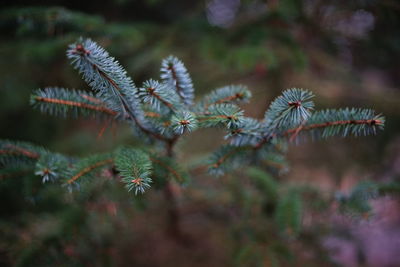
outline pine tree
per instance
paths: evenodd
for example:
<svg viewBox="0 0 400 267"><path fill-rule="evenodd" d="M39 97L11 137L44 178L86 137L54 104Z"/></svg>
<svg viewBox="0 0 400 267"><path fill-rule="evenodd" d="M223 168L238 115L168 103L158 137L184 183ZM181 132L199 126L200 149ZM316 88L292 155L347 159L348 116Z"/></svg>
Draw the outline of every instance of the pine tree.
<svg viewBox="0 0 400 267"><path fill-rule="evenodd" d="M137 87L120 64L95 42L89 39L80 39L75 43L70 45L66 55L90 87L89 91L51 87L35 90L31 96L31 104L42 112L61 117L87 117L100 120L108 119L127 124L134 130L135 137L146 140L146 148L121 147L109 153L92 155L82 158L66 156L28 143L6 140L0 141L0 157L1 175L9 175L16 171L29 170L41 177L43 183L51 181L59 182L70 190L80 188L82 183L90 183L94 177L101 176L101 170L111 169L128 190L136 194L146 193L153 185L163 187L169 204L170 222L170 230L179 233L178 214L170 179L180 183L187 181L187 173L174 158L175 146L180 139L189 137L190 133L200 128L219 128L226 132L226 142L211 155L206 165L210 174L221 175L243 165L265 163L273 170L279 171L285 163L285 154L288 143L301 141L308 138L314 140L337 136L362 136L375 134L384 127L385 118L371 109L348 108L338 109L315 110L312 93L307 90L295 88L286 90L271 103L263 119L259 120L245 116L239 104L250 101L251 93L244 85L231 85L216 89L199 100L195 101L193 82L183 62L172 55L163 60L161 66L161 75L159 80L151 79ZM277 198L274 181L259 179L271 199L282 211L277 212L277 221L283 221L282 226L298 231L298 214L294 217L284 209L299 210L301 206L297 200L301 197L298 192L288 193L287 197ZM341 202L348 203L357 197L350 196Z"/></svg>

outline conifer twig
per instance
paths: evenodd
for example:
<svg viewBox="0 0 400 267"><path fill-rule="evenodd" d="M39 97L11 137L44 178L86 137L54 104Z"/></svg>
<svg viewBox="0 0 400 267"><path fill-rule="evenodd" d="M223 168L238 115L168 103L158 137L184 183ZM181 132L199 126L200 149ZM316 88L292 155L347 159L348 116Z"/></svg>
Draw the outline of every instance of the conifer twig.
<svg viewBox="0 0 400 267"><path fill-rule="evenodd" d="M41 97L37 96L34 99L41 102L64 105L77 107L101 112L114 116L118 113L114 111L101 105L95 106L97 105L92 105L84 103L58 99ZM85 98L88 96L82 96Z"/></svg>
<svg viewBox="0 0 400 267"><path fill-rule="evenodd" d="M22 155L33 159L37 159L41 156L38 153L28 150L27 149L12 145L7 145L6 148L10 148L12 150L0 150L0 154L7 154Z"/></svg>
<svg viewBox="0 0 400 267"><path fill-rule="evenodd" d="M68 180L66 182L67 184L71 184L77 180L84 175L90 172L99 167L109 164L113 162L113 160L111 157L110 159L102 160L93 164L89 166L80 171Z"/></svg>
<svg viewBox="0 0 400 267"><path fill-rule="evenodd" d="M287 89L271 103L262 120L244 116L244 111L237 105L248 101L252 93L243 85L230 85L213 90L194 105L194 88L189 74L183 63L172 55L162 61L161 72L161 82L151 79L144 82L142 88L137 88L123 67L101 47L90 39L80 39L68 47L67 56L94 92L82 91L53 87L36 90L31 99L31 103L43 112L62 116L71 115L96 116L100 114L111 115L98 135L102 135L110 121L128 121L139 133L140 138L151 139L153 145L164 146L166 155L162 157L150 156L148 152L134 148L121 148L114 154L95 155L78 160L37 148L26 143L14 143L21 146L21 149L9 149L13 142L0 141L0 164L12 166L22 162L31 167L36 166L36 173L43 176L43 182L57 177L68 178L67 184L71 184L92 171L114 161L114 167L119 172L128 191L142 193L151 186L152 179L160 174L183 181L179 167L174 165L174 147L180 137L199 128L225 127L227 131L225 138L229 140L229 144L221 147L212 156L209 171L219 175L233 169L244 162L254 162L271 161L284 162L282 149L278 148L278 143L286 148L286 139L293 141L303 132L309 132L312 138L324 138L332 136L363 135L375 134L378 129L383 129L385 119L370 109L340 109L314 110L313 93L307 90L296 88ZM168 212L170 228L179 231L179 212L175 193L168 179L164 190L168 205ZM74 170L74 174L63 172L70 167Z"/></svg>
<svg viewBox="0 0 400 267"><path fill-rule="evenodd" d="M219 159L215 164L214 162L212 167L217 168L225 162L229 158L234 155L238 152L242 150L250 150L248 149L258 150L259 149L269 142L274 138L281 136L288 136L292 134L298 135L301 131L314 130L312 129L324 128L329 126L346 125L352 124L359 125L383 125L382 121L378 119L366 119L364 120L344 120L328 122L315 124L305 125L303 124L298 127L290 129L280 134L276 133L263 137L262 140L253 146L246 146L240 147L239 146L237 150L233 150ZM236 129L239 130L241 129Z"/></svg>

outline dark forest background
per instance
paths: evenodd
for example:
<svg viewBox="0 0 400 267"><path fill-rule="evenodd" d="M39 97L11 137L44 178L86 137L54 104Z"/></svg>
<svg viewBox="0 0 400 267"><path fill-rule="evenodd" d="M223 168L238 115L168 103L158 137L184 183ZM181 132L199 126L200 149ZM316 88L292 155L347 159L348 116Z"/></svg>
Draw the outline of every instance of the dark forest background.
<svg viewBox="0 0 400 267"><path fill-rule="evenodd" d="M262 1L258 0L182 0L34 1L3 1L0 5L0 138L29 141L71 155L81 155L110 150L120 144L137 144L128 128L108 129L101 138L97 135L104 125L83 120L62 119L43 115L29 105L29 95L35 89L50 86L83 89L88 88L67 61L65 54L67 46L81 36L93 38L119 60L137 84L158 75L161 59L171 54L181 57L191 74L198 96L227 84L245 84L253 93L251 104L245 106L246 115L261 118L270 102L284 89L294 87L311 89L317 96L315 102L321 108L352 106L364 108L370 107L386 116L385 130L376 136L345 139L336 138L317 143L306 143L291 147L289 155L290 169L274 176L279 182L289 186L314 186L320 196L327 192L348 193L358 182L367 180L382 183L400 180L400 64L400 2L392 0L362 0L344 1L310 0L305 1L287 0ZM246 170L217 179L194 169L191 183L185 188L176 188L184 218L183 228L198 242L191 246L183 246L168 239L162 234L164 209L162 197L157 190L136 199L116 184L95 183L91 189L71 204L63 189L49 186L36 191L34 176L30 180L2 177L0 183L0 265L43 266L259 266L399 266L400 228L399 197L387 196L371 200L372 216L362 219L337 213L333 204L326 205L311 193L308 205L322 202L317 213L309 211L302 218L303 229L297 238L281 237L275 231L276 223L250 208L263 197L247 189ZM222 136L218 131L203 131L195 134L180 145L180 158L188 167L203 158L221 142Z"/></svg>

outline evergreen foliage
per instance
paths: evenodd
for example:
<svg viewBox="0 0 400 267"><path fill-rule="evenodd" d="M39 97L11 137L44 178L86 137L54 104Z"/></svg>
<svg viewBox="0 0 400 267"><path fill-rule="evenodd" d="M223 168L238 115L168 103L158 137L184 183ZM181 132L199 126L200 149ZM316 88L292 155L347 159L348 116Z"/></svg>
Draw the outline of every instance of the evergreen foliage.
<svg viewBox="0 0 400 267"><path fill-rule="evenodd" d="M212 92L203 97L197 106L197 110L200 112L204 110L208 110L208 107L215 104L231 103L236 104L244 103L248 102L251 96L251 92L244 86L240 85L230 85L213 90Z"/></svg>
<svg viewBox="0 0 400 267"><path fill-rule="evenodd" d="M17 142L6 140L0 140L0 163L2 167L18 167L22 165L26 165L33 166L39 158L47 152L44 148L37 146L31 144L26 142Z"/></svg>
<svg viewBox="0 0 400 267"><path fill-rule="evenodd" d="M341 192L337 192L335 196L336 201L339 203L339 210L343 213L347 215L351 216L355 218L364 218L368 219L372 215L372 208L370 204L370 200L376 199L379 197L387 195L398 195L400 191L400 185L398 181L393 182L389 183L380 183L369 181L362 181L355 186L348 195Z"/></svg>
<svg viewBox="0 0 400 267"><path fill-rule="evenodd" d="M140 109L136 109L139 103L136 96L137 90L133 82L127 75L125 71L114 58L110 57L108 53L94 42L89 39L83 40L78 40L77 43L70 45L67 54L73 65L79 72L83 78L96 93L98 98L102 99L109 108L117 112L123 116L131 116L135 117L136 113L140 113Z"/></svg>
<svg viewBox="0 0 400 267"><path fill-rule="evenodd" d="M31 96L31 104L42 112L57 116L64 117L70 116L75 118L82 116L100 118L114 116L118 113L105 106L105 104L99 99L97 99L93 93L86 91L54 87L54 88L37 89ZM50 105L47 103L53 103Z"/></svg>
<svg viewBox="0 0 400 267"><path fill-rule="evenodd" d="M86 158L72 158L53 153L26 143L2 141L0 159L2 167L18 167L24 164L32 167L37 175L42 177L43 182L60 180L70 188L78 187L81 181L91 181L90 177L114 166L117 174L126 185L127 190L142 193L152 186L154 181L165 184L162 180L175 179L181 183L187 180L185 172L173 160L174 146L180 137L200 128L215 127L225 129L227 142L210 157L208 168L211 173L221 175L243 164L266 162L274 171L283 167L286 142L295 140L304 135L309 135L314 139L335 136L357 136L374 134L384 126L384 117L369 109L348 109L314 111L313 94L309 91L295 88L286 90L271 103L262 120L246 117L238 104L249 101L252 93L242 85L234 85L218 88L194 104L194 89L192 81L184 64L174 56L170 56L162 61L160 81L150 79L137 88L122 66L101 47L90 39L80 39L75 43L70 45L67 51L68 57L90 87L92 91L73 90L55 87L36 90L31 97L31 104L43 112L57 116L83 116L100 117L109 116L134 127L137 133L156 148L164 147L166 155L157 155L151 149L147 151L130 148L121 148L110 154L92 155ZM294 203L298 200L296 194L288 194L287 198L277 200L277 208L299 210L301 205ZM289 228L297 232L298 214L289 220L287 212L282 210L277 216L277 220L285 220ZM270 181L260 179L268 194L277 194L267 188L274 184Z"/></svg>
<svg viewBox="0 0 400 267"><path fill-rule="evenodd" d="M310 99L314 96L311 92L304 90L295 88L284 91L281 96L277 97L271 104L268 110L266 111L264 119L265 119L265 126L275 131L283 128L288 129L299 126L302 123L308 120L314 107L314 103Z"/></svg>
<svg viewBox="0 0 400 267"><path fill-rule="evenodd" d="M115 160L115 165L117 169L120 173L122 177L122 181L126 184L128 191L134 190L135 194L144 192L146 188L149 188L152 181L150 177L151 172L152 168L152 164L148 155L140 150L126 148L122 148L117 152L117 156Z"/></svg>
<svg viewBox="0 0 400 267"><path fill-rule="evenodd" d="M298 193L294 191L289 192L279 199L276 209L275 217L277 224L282 232L289 235L295 235L299 233L301 225L302 207L302 203L300 197Z"/></svg>
<svg viewBox="0 0 400 267"><path fill-rule="evenodd" d="M180 97L186 105L192 105L194 98L194 88L190 77L186 68L182 62L177 58L173 56L170 56L162 61L161 72L161 78L164 82L168 84L168 86L174 88Z"/></svg>

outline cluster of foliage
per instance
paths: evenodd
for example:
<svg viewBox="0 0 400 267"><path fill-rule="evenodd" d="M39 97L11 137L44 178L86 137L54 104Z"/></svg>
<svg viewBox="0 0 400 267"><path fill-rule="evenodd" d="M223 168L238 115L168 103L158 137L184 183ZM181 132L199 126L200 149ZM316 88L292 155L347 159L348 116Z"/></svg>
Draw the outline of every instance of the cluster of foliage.
<svg viewBox="0 0 400 267"><path fill-rule="evenodd" d="M332 136L363 135L375 134L384 124L384 117L369 109L333 109L314 111L313 94L309 91L295 88L286 90L272 102L262 121L245 116L238 104L249 100L251 93L245 87L232 85L216 89L195 103L193 83L183 63L175 57L171 56L162 61L160 81L151 79L138 88L117 61L102 48L90 39L79 40L68 48L67 54L74 66L91 88L93 92L53 87L36 90L31 97L31 104L43 112L58 116L82 116L128 123L133 129L135 135L150 144L146 150L127 147L120 148L111 153L94 155L81 159L73 158L24 143L17 143L10 141L1 141L1 162L6 168L34 167L36 174L42 176L43 181L59 180L70 188L79 187L80 181L88 181L90 176L102 169L113 166L129 190L142 193L151 186L152 180L165 180L170 176L180 182L184 182L186 176L173 160L173 147L181 137L199 128L216 127L226 129L226 143L212 155L208 163L208 168L211 173L220 175L242 164L248 164L266 160L276 163L283 159L287 140L297 140L309 134L313 140Z"/></svg>

